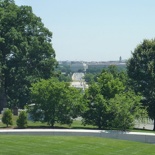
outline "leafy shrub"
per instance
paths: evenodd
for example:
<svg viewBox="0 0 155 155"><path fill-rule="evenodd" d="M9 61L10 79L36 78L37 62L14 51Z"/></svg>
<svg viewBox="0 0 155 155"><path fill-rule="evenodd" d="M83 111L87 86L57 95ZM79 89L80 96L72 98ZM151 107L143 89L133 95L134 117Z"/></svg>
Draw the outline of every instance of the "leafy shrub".
<svg viewBox="0 0 155 155"><path fill-rule="evenodd" d="M26 128L28 123L27 120L27 113L25 111L21 111L18 118L16 122L19 129L20 128Z"/></svg>
<svg viewBox="0 0 155 155"><path fill-rule="evenodd" d="M8 128L8 125L13 125L13 122L12 113L10 109L8 109L4 111L2 118L2 122L7 125Z"/></svg>

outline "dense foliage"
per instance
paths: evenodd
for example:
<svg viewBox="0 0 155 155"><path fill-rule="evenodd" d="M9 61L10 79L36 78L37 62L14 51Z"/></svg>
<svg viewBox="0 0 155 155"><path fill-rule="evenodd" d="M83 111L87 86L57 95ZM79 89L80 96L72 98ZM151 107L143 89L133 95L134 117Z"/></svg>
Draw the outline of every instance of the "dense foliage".
<svg viewBox="0 0 155 155"><path fill-rule="evenodd" d="M3 114L2 119L2 121L5 125L6 123L7 128L8 126L13 124L13 120L12 113L10 109L6 109Z"/></svg>
<svg viewBox="0 0 155 155"><path fill-rule="evenodd" d="M121 68L114 65L110 65L107 67L101 68L103 69L99 72L94 72L90 73L92 72L89 73L89 71L87 71L84 77L85 81L89 84L92 84L93 82L97 82L97 80L100 75L101 74L106 72L111 73L114 77L115 78L119 78L126 86L127 82L127 77L126 70L120 69Z"/></svg>
<svg viewBox="0 0 155 155"><path fill-rule="evenodd" d="M135 92L140 92L143 96L143 103L147 108L149 116L153 121L154 119L154 131L155 129L155 41L154 39L152 40L145 40L135 48L134 53L133 51L132 56L129 60L127 65L127 69L128 75L131 80L131 84Z"/></svg>
<svg viewBox="0 0 155 155"><path fill-rule="evenodd" d="M35 104L34 106L29 109L30 115L31 113L31 118L35 121L39 121L46 122L51 126L53 127L55 123L67 124L71 124L73 120L73 118L75 118L80 114L81 108L80 102L81 98L81 94L80 91L74 88L70 87L68 83L62 82L57 81L59 80L54 79L50 79L48 80L41 80L41 81L34 84L33 84L31 89L32 99Z"/></svg>
<svg viewBox="0 0 155 155"><path fill-rule="evenodd" d="M123 74L121 76L116 72L115 68L109 68L108 72L104 70L99 76L96 83L94 82L88 89L85 93L84 98L84 104L85 108L82 116L83 118L83 124L89 124L97 126L101 129L102 128L115 128L123 130L126 130L133 127L134 126L134 122L137 118L142 120L142 118L147 117L147 113L145 109L142 105L140 101L141 101L141 96L137 95L132 91L126 87L125 83L126 79L126 76L122 76ZM124 81L122 78L124 77Z"/></svg>
<svg viewBox="0 0 155 155"><path fill-rule="evenodd" d="M95 82L96 82L98 74L86 73L84 77L85 82L90 85L91 84Z"/></svg>
<svg viewBox="0 0 155 155"><path fill-rule="evenodd" d="M17 6L13 0L0 0L0 87L1 85L0 94L0 111L4 107L8 106L11 107L15 106L22 107L30 100L30 93L29 88L33 82L35 82L42 78L46 79L50 78L53 74L54 69L56 65L55 57L55 53L52 47L51 41L52 37L52 33L45 27L40 18L35 15L32 10L31 6Z"/></svg>
<svg viewBox="0 0 155 155"><path fill-rule="evenodd" d="M139 122L144 122L147 117L147 112L145 108L142 108L142 103L140 102L141 100L141 96L137 95L132 91L128 91L120 94L114 95L116 96L109 101L110 105L110 111L113 117L112 118L111 123L110 121L110 126L113 128L118 128L124 131L130 128L133 128L136 120L139 120Z"/></svg>
<svg viewBox="0 0 155 155"><path fill-rule="evenodd" d="M16 122L18 128L26 128L28 124L27 117L27 113L25 111L21 111Z"/></svg>

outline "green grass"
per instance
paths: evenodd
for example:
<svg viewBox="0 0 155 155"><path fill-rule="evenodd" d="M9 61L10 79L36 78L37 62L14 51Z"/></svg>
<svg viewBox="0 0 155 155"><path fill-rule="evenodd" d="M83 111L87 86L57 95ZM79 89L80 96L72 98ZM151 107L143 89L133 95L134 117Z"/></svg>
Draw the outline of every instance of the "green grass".
<svg viewBox="0 0 155 155"><path fill-rule="evenodd" d="M26 136L20 135L0 135L0 154L3 155L56 155L154 155L155 153L155 146L152 144L148 144L136 142L125 141L121 140L109 139L93 137L83 137L61 136L32 136L24 135Z"/></svg>
<svg viewBox="0 0 155 155"><path fill-rule="evenodd" d="M97 127L91 125L87 125L85 126L81 124L83 123L79 120L74 120L72 125L71 126L67 125L58 124L58 123L55 124L55 128L64 128L79 129L97 129ZM47 123L38 122L28 121L28 128L52 128L48 125L47 124ZM18 117L19 116L13 116L13 125L8 127L11 128L15 128L17 127L16 122L16 121ZM0 123L0 128L6 128L6 125L1 122ZM0 118L1 120L2 116L0 113Z"/></svg>
<svg viewBox="0 0 155 155"><path fill-rule="evenodd" d="M61 129L61 128L64 129L64 128L69 129L99 129L95 126L89 125L84 126L80 120L74 120L72 124L70 125L72 126L66 125L64 125L56 123L54 127L54 128ZM39 128L37 129L42 128L42 129L45 128L52 128L48 125L47 124L47 123L38 122L28 121L28 127L26 128L30 128L34 129ZM144 129L132 129L127 131L140 132L155 133L155 131ZM18 117L19 116L13 116L13 125L11 126L8 127L10 128L17 128L16 121ZM0 123L0 129L6 128L6 125L1 122ZM0 113L0 120L2 116ZM118 129L114 129L112 130L116 130Z"/></svg>

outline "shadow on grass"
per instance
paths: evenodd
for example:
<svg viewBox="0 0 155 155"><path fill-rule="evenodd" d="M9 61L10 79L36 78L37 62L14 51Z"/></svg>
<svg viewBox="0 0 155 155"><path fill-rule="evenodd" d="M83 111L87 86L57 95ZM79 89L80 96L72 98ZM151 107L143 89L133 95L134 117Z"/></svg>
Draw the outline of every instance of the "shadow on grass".
<svg viewBox="0 0 155 155"><path fill-rule="evenodd" d="M54 126L55 127L47 126L28 126L27 129L69 129L66 127Z"/></svg>
<svg viewBox="0 0 155 155"><path fill-rule="evenodd" d="M92 130L113 130L113 131L115 130L120 131L120 129L110 129L112 128L108 129L109 128L103 129L99 129L96 127L90 126L92 127L86 126L62 126L56 125L53 127L46 125L33 125L35 126L31 125L28 125L26 129L76 129L81 130L79 129ZM155 131L153 131L149 129L142 129L138 128L135 128L126 130L128 132L151 132L155 133ZM16 126L7 126L9 127L4 126L0 126L0 129L9 129L7 130L12 129L20 129Z"/></svg>
<svg viewBox="0 0 155 155"><path fill-rule="evenodd" d="M1 126L0 129L15 129L15 127L11 126L5 127L7 126Z"/></svg>
<svg viewBox="0 0 155 155"><path fill-rule="evenodd" d="M84 129L95 130L99 130L97 128L87 127L71 127L57 126L52 127L50 126L28 126L27 129Z"/></svg>

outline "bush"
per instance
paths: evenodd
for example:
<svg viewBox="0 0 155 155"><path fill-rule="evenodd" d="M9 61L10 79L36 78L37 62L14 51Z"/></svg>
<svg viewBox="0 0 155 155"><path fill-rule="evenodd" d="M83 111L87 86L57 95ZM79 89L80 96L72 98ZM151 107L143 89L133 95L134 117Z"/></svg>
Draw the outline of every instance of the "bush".
<svg viewBox="0 0 155 155"><path fill-rule="evenodd" d="M4 111L2 118L2 122L7 125L8 128L8 125L13 125L13 121L12 114L11 110L8 109Z"/></svg>
<svg viewBox="0 0 155 155"><path fill-rule="evenodd" d="M18 118L16 122L19 129L20 128L26 128L28 123L27 120L27 113L25 111L21 111Z"/></svg>

